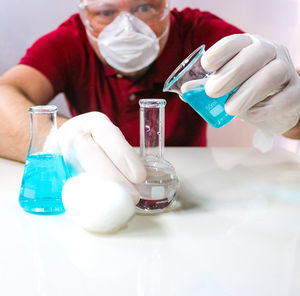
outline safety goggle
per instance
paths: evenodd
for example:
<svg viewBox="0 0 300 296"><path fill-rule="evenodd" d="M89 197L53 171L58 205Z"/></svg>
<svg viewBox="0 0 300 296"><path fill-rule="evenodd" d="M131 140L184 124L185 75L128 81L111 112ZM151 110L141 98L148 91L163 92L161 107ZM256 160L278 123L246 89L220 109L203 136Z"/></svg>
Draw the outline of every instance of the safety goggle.
<svg viewBox="0 0 300 296"><path fill-rule="evenodd" d="M170 9L170 0L83 0L79 5L80 14L82 19L89 29L96 32L102 30L104 26L108 25L122 12L127 12L133 15L149 25L156 24L163 20L168 16Z"/></svg>

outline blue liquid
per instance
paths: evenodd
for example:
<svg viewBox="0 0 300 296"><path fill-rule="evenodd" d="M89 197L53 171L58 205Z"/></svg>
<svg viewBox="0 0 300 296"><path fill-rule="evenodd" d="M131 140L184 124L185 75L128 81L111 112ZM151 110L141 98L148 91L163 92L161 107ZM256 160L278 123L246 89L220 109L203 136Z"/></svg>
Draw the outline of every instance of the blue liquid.
<svg viewBox="0 0 300 296"><path fill-rule="evenodd" d="M186 92L181 96L198 114L212 126L215 128L219 128L230 122L234 117L226 113L224 107L227 100L237 88L232 91L226 95L218 98L212 98L208 96L205 92L204 85L201 86Z"/></svg>
<svg viewBox="0 0 300 296"><path fill-rule="evenodd" d="M35 155L31 155L27 157L24 170L19 199L20 206L26 211L35 214L50 215L63 213L65 210L61 199L62 189L64 184L68 178L68 172L63 159L62 155L44 154L37 154Z"/></svg>

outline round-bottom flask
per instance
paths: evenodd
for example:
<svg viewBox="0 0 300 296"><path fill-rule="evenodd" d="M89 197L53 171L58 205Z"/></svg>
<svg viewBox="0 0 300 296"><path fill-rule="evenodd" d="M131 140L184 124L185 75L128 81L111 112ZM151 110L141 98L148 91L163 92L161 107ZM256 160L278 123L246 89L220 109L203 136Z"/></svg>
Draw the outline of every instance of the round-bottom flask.
<svg viewBox="0 0 300 296"><path fill-rule="evenodd" d="M163 211L169 208L175 201L176 194L179 186L179 182L174 168L171 163L163 158L164 146L164 110L166 103L166 101L162 99L143 99L139 101L140 107L140 153L147 171L147 179L142 183L137 185L140 195L140 200L136 206L138 213L154 213Z"/></svg>

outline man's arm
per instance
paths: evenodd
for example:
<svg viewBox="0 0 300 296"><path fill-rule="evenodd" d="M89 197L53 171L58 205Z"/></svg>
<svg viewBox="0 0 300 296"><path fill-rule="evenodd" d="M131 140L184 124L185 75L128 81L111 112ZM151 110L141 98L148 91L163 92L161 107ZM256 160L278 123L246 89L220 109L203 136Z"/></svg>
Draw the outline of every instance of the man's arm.
<svg viewBox="0 0 300 296"><path fill-rule="evenodd" d="M298 140L300 139L300 119L297 124L291 129L285 133L283 135L288 138Z"/></svg>
<svg viewBox="0 0 300 296"><path fill-rule="evenodd" d="M0 76L0 116L1 120L0 129L0 157L6 158L19 161L25 161L29 143L30 133L29 115L28 108L34 105L43 105L48 103L54 96L54 91L50 82L43 74L31 67L23 65L17 65ZM58 115L58 127L68 119Z"/></svg>

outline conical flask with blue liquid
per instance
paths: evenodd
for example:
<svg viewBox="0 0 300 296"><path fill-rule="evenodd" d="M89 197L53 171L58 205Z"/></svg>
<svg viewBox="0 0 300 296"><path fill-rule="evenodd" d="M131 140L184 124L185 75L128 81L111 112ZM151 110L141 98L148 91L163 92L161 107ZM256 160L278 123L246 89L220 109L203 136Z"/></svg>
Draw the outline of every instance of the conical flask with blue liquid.
<svg viewBox="0 0 300 296"><path fill-rule="evenodd" d="M60 150L56 136L57 126L56 119L57 107L52 105L47 105L43 106L34 106L29 108L30 116L30 128L31 134L29 147L25 164L20 193L19 198L19 205L27 212L35 214L50 215L63 213L65 210L63 206L61 195L63 186L69 176L67 168Z"/></svg>

